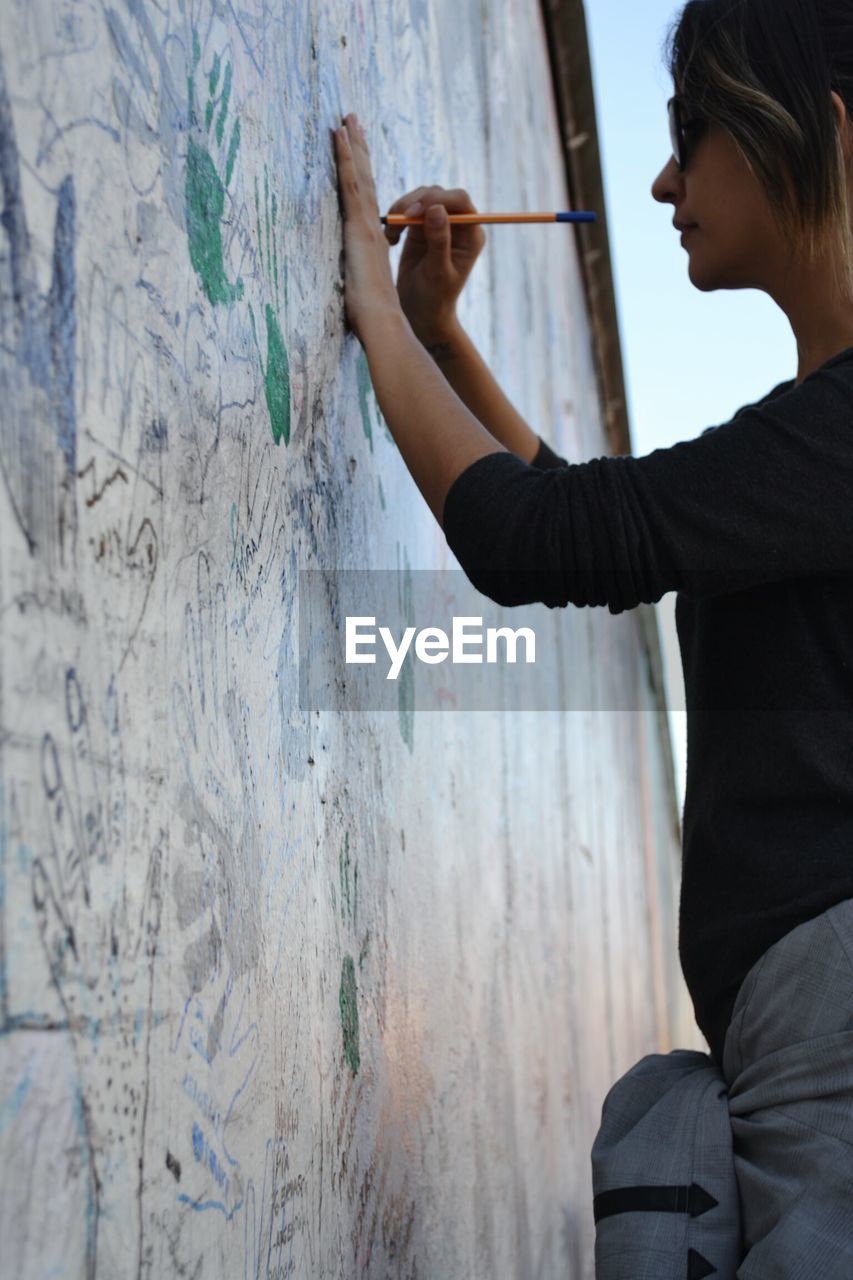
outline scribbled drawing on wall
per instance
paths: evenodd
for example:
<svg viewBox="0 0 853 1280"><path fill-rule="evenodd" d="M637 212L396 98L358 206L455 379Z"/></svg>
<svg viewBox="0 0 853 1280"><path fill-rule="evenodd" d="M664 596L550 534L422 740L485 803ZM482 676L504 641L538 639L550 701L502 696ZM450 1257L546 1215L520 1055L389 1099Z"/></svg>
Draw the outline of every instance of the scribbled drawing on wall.
<svg viewBox="0 0 853 1280"><path fill-rule="evenodd" d="M178 1147L187 1174L178 1199L196 1209L215 1208L229 1219L242 1207L244 1189L239 1160L231 1151L228 1132L233 1110L257 1067L259 1026L245 1017L252 976L262 948L260 840L252 804L254 792L243 748L246 711L240 706L230 657L226 597L223 582L213 580L209 558L202 551L195 560L195 598L186 604L178 675L172 687L173 716L182 774L177 815L184 825L184 859L177 865L173 881L179 930L190 933L181 953L186 998L172 1052L181 1049L217 1096L222 1088L222 1124L217 1147L195 1119L191 1127L192 1160ZM193 1161L202 1167L205 1191L193 1196ZM220 1072L221 1055L228 1058L228 1072Z"/></svg>
<svg viewBox="0 0 853 1280"><path fill-rule="evenodd" d="M86 1280L480 1277L592 1275L587 1169L596 1111L619 1056L636 1058L655 1032L654 1011L641 1002L605 1036L587 1007L588 994L615 1010L629 964L639 992L653 971L646 921L643 800L627 767L602 806L596 780L637 738L647 764L661 744L617 717L456 713L415 714L415 665L407 662L385 712L333 713L301 701L300 664L307 648L332 646L344 603L328 585L337 570L386 570L401 618L416 626L415 570L450 566L449 551L378 408L366 355L344 322L341 220L330 131L348 109L366 120L383 202L425 181L469 188L480 206L509 207L533 188L555 209L566 203L563 148L543 86L552 74L537 3L464 0L451 8L415 0L6 0L0 18L0 1174L0 1271ZM518 403L569 450L606 445L580 264L572 240L529 236L521 255L494 233L459 315ZM548 619L564 678L604 701L641 669L631 619L556 617ZM300 643L300 574L325 569L329 626ZM506 128L515 86L531 110L530 128Z"/></svg>
<svg viewBox="0 0 853 1280"><path fill-rule="evenodd" d="M77 455L77 435L75 386L76 286L74 259L76 198L73 178L69 173L62 182L57 196L51 257L51 280L46 295L39 290L21 187L20 161L2 54L0 50L0 179L3 195L3 224L6 236L3 270L2 370L5 409L0 419L0 465L13 514L30 551L63 557L76 529L73 481Z"/></svg>
<svg viewBox="0 0 853 1280"><path fill-rule="evenodd" d="M94 742L93 715L74 668L65 672L65 730L62 745L48 732L41 743L41 777L50 841L44 857L37 856L32 863L32 902L52 980L59 995L73 1043L80 1086L80 1125L88 1160L87 1229L87 1266L96 1269L99 1229L104 1221L123 1219L122 1231L139 1247L142 1227L138 1219L143 1173L148 1094L150 1036L160 1017L153 1006L153 969L160 923L163 832L136 828L128 812L120 714L114 684L110 683L102 712L107 742ZM128 900L126 887L135 877L128 864L134 856L142 862L141 901ZM108 763L105 771L96 767L96 753Z"/></svg>

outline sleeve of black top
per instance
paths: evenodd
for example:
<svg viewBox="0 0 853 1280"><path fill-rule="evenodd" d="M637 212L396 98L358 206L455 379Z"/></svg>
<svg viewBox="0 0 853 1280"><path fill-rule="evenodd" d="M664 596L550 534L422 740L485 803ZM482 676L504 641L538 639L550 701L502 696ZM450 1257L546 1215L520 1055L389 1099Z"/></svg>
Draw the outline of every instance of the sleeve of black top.
<svg viewBox="0 0 853 1280"><path fill-rule="evenodd" d="M541 469L548 469L558 467L566 467L570 465L567 460L557 455L543 439L539 436L539 448L530 465L534 466Z"/></svg>
<svg viewBox="0 0 853 1280"><path fill-rule="evenodd" d="M640 457L620 455L541 469L506 451L480 457L456 478L446 496L442 521L447 542L472 584L485 595L506 606L542 601L549 607L607 605L614 615L677 589L694 598L724 594L786 579L853 570L853 362L821 369L774 400L739 411L737 417L694 438Z"/></svg>

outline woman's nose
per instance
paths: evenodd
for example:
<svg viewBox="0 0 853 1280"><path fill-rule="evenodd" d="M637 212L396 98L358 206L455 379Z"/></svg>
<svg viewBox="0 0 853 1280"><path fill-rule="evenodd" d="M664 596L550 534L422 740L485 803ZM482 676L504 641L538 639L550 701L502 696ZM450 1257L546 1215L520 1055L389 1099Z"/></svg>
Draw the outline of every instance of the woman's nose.
<svg viewBox="0 0 853 1280"><path fill-rule="evenodd" d="M652 184L651 193L654 199L659 202L677 204L681 185L683 184L683 174L679 171L675 157L671 156Z"/></svg>

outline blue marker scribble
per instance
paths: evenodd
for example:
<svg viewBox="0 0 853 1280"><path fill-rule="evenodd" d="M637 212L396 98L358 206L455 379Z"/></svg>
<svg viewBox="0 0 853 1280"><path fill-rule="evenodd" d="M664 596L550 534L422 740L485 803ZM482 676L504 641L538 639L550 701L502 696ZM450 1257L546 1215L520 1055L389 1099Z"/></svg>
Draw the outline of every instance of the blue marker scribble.
<svg viewBox="0 0 853 1280"><path fill-rule="evenodd" d="M226 1220L231 1220L243 1205L242 1197L229 1209L231 1181L221 1159L205 1137L199 1124L193 1120L192 1129L192 1148L196 1162L209 1172L223 1199L208 1199L196 1198L180 1192L177 1197L179 1202L188 1204L197 1212L215 1210L222 1213Z"/></svg>
<svg viewBox="0 0 853 1280"><path fill-rule="evenodd" d="M196 1161L202 1161L204 1150L204 1139L200 1127L194 1121L192 1131L192 1139L193 1151Z"/></svg>
<svg viewBox="0 0 853 1280"><path fill-rule="evenodd" d="M1 1138L6 1128L18 1115L32 1083L29 1076L26 1072L18 1082L12 1093L0 1102L0 1136Z"/></svg>
<svg viewBox="0 0 853 1280"><path fill-rule="evenodd" d="M39 293L36 268L23 202L16 135L3 62L0 57L0 185L3 207L1 223L6 239L5 254L0 254L13 306L7 333L15 336L9 354L19 367L26 370L33 390L44 394L32 402L38 413L17 412L0 414L0 452L5 460L2 470L16 520L32 552L54 536L53 511L60 501L53 489L52 470L44 454L50 443L61 452L66 478L75 475L77 436L75 384L76 314L76 278L74 256L76 199L73 178L68 174L59 187L52 250L52 279L46 298ZM52 442L39 438L39 425L43 418L53 436Z"/></svg>

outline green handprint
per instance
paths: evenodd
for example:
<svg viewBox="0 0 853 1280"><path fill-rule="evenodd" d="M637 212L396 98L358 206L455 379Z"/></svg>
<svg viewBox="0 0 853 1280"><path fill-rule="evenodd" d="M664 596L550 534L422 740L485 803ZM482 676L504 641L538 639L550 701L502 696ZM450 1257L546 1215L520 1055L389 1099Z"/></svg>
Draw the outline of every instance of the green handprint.
<svg viewBox="0 0 853 1280"><path fill-rule="evenodd" d="M229 186L240 141L240 118L235 121L227 151L224 182L208 149L211 141L210 132L215 110L219 107L214 133L217 148L222 149L226 119L230 101L232 71L230 62L226 65L221 91L217 99L221 59L216 54L208 79L208 96L203 132L196 116L194 76L202 55L197 33L193 30L193 64L188 80L189 114L191 130L188 140L186 179L186 212L191 262L211 303L228 303L243 297L243 281L239 277L235 285L230 283L225 273L221 229L225 200L225 190Z"/></svg>
<svg viewBox="0 0 853 1280"><path fill-rule="evenodd" d="M267 339L266 366L261 353L254 313L249 307L253 333L264 377L266 402L270 416L273 438L277 445L283 437L285 445L289 444L290 430L290 378L288 357L274 307L267 301L265 308ZM264 227L262 228L257 177L255 181L255 198L257 225L257 239L262 270L276 297L280 294L276 234L277 204L275 193L270 193L268 170L264 168ZM283 263L285 308L287 304L287 268Z"/></svg>

